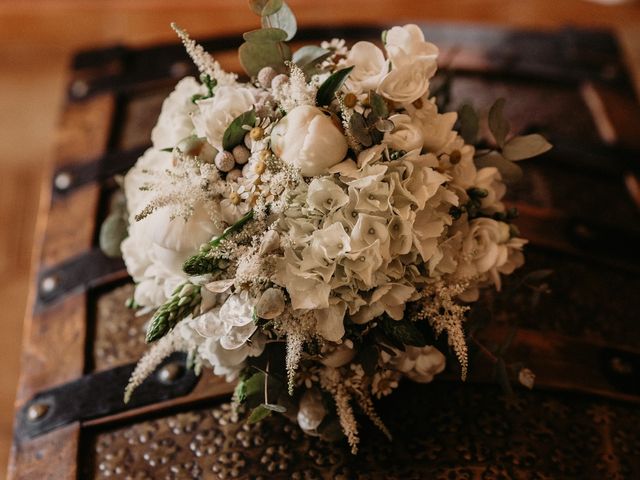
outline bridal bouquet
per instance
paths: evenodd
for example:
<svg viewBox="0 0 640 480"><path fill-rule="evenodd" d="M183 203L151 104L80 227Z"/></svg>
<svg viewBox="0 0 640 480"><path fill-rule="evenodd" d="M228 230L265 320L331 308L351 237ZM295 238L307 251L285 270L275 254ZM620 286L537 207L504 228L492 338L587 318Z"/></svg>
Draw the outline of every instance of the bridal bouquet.
<svg viewBox="0 0 640 480"><path fill-rule="evenodd" d="M288 43L295 32L295 19L284 1L250 1L252 8L261 15L263 28L246 33L238 56L250 80L244 81L226 71L182 30L173 26L202 75L182 79L167 99L152 134L152 145L122 180L127 204L110 215L102 229L104 249L120 251L136 284L132 307L155 311L148 325L147 340L154 345L137 366L126 392L126 398L173 351L187 351L194 369L209 368L237 384L234 401L250 423L281 411L309 434L331 437L341 430L355 453L359 442L356 412L363 413L388 436L387 428L375 412L375 399L391 394L402 377L427 383L443 370L448 355L464 380L468 366L465 319L481 288L501 286L501 278L523 264L523 240L511 222L517 213L504 207L505 177L519 170L514 162L546 151L551 146L539 135L508 138L509 126L502 116L503 101L497 102L488 116L493 145L478 151L469 143L478 131L478 119L466 109L466 124L460 125L456 112L440 113L428 87L437 69L438 47L426 41L417 25L396 26L383 33L381 45L362 41L349 47L340 39L292 51ZM431 344L441 335L446 341L441 352ZM126 225L124 241L115 234L117 225Z"/></svg>

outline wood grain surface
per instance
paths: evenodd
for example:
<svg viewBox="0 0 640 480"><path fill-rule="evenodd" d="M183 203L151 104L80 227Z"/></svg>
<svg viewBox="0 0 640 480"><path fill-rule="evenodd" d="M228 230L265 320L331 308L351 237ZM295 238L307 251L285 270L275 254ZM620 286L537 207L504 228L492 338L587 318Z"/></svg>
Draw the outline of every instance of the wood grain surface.
<svg viewBox="0 0 640 480"><path fill-rule="evenodd" d="M36 221L41 180L50 167L55 127L65 93L65 74L72 52L81 48L118 43L141 45L175 40L168 23L176 20L198 38L257 27L257 18L248 13L243 2L235 0L184 0L177 2L154 0L89 2L77 0L31 0L0 3L0 146L0 298L2 330L0 337L0 357L3 367L0 381L0 477L3 472L11 437L12 407L19 366L20 334L27 298L33 237ZM435 0L354 1L336 0L315 1L289 0L302 24L343 24L418 20L501 24L519 27L548 28L570 24L574 25L615 28L619 33L637 81L640 62L640 5L636 2L610 7L580 0L461 0L450 2ZM59 433L75 439L72 427ZM86 235L78 228L78 236ZM71 142L81 142L80 136ZM65 147L73 151L74 144ZM30 330L27 335L39 334Z"/></svg>

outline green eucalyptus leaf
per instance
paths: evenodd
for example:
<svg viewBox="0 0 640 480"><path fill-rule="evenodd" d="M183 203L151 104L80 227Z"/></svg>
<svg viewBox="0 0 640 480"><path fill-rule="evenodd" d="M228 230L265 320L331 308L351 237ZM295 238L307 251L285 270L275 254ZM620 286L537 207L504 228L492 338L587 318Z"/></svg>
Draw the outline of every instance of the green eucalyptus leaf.
<svg viewBox="0 0 640 480"><path fill-rule="evenodd" d="M295 35L297 31L297 22L295 16L289 6L285 2L281 2L282 4L280 8L274 13L266 15L263 14L261 21L263 28L268 28L273 27L281 29L287 33L286 41L291 40Z"/></svg>
<svg viewBox="0 0 640 480"><path fill-rule="evenodd" d="M287 408L283 406L276 404L265 403L261 405L268 410L280 413L285 413L287 410Z"/></svg>
<svg viewBox="0 0 640 480"><path fill-rule="evenodd" d="M476 143L479 127L479 117L476 111L470 104L464 104L459 108L458 114L460 125L460 133L466 143L473 145Z"/></svg>
<svg viewBox="0 0 640 480"><path fill-rule="evenodd" d="M489 128L497 144L500 148L504 148L505 141L510 129L509 123L504 116L504 108L507 101L503 98L499 98L492 106L489 111L488 120Z"/></svg>
<svg viewBox="0 0 640 480"><path fill-rule="evenodd" d="M264 404L262 404L253 409L247 421L248 424L253 424L258 422L272 414L272 410L266 408Z"/></svg>
<svg viewBox="0 0 640 480"><path fill-rule="evenodd" d="M475 159L475 163L478 168L491 167L496 167L500 172L504 180L509 183L516 182L522 177L523 173L521 168L517 164L506 159L498 151L494 151Z"/></svg>
<svg viewBox="0 0 640 480"><path fill-rule="evenodd" d="M284 4L283 0L248 0L251 8L255 14L262 16L272 15L282 8L283 4Z"/></svg>
<svg viewBox="0 0 640 480"><path fill-rule="evenodd" d="M361 144L366 147L370 147L373 143L373 142L366 120L361 113L356 112L352 114L352 115L349 121L351 132L356 139Z"/></svg>
<svg viewBox="0 0 640 480"><path fill-rule="evenodd" d="M293 53L292 60L295 63L301 68L307 77L309 77L317 72L317 65L330 56L332 52L326 49L316 46L311 45L307 46L304 46Z"/></svg>
<svg viewBox="0 0 640 480"><path fill-rule="evenodd" d="M512 161L518 161L534 157L543 154L552 148L552 145L542 136L538 134L529 134L531 135L517 136L509 140L504 146L502 152L505 158Z"/></svg>
<svg viewBox="0 0 640 480"><path fill-rule="evenodd" d="M114 212L107 216L101 226L99 234L99 244L102 251L106 256L114 258L120 257L122 256L121 247L120 247L123 240L127 237L128 225L126 217L120 212Z"/></svg>
<svg viewBox="0 0 640 480"><path fill-rule="evenodd" d="M388 106L386 102L382 96L378 94L373 91L370 91L369 96L369 101L372 109L372 113L376 119L383 118L387 118L389 113L388 110Z"/></svg>
<svg viewBox="0 0 640 480"><path fill-rule="evenodd" d="M284 73L286 70L285 62L291 58L291 51L287 44L283 42L265 42L261 43L255 42L246 42L239 47L239 58L241 64L249 76L255 77L261 69L268 66L273 67L277 72Z"/></svg>
<svg viewBox="0 0 640 480"><path fill-rule="evenodd" d="M225 151L231 151L236 146L242 143L247 132L244 126L247 125L251 127L255 126L256 117L254 109L243 113L234 119L224 132L223 137L223 147Z"/></svg>
<svg viewBox="0 0 640 480"><path fill-rule="evenodd" d="M316 95L316 103L320 106L328 106L334 98L335 94L342 86L350 73L354 67L352 66L337 71L335 72L325 80L319 88Z"/></svg>
<svg viewBox="0 0 640 480"><path fill-rule="evenodd" d="M376 121L375 125L376 129L380 132L392 132L395 127L394 123L390 120L381 118Z"/></svg>
<svg viewBox="0 0 640 480"><path fill-rule="evenodd" d="M279 28L263 28L244 33L243 36L244 40L248 42L279 42L283 41L287 39L287 32Z"/></svg>
<svg viewBox="0 0 640 480"><path fill-rule="evenodd" d="M259 395L263 395L264 387L265 374L262 372L256 372L243 382L244 384L244 389L245 397L248 398Z"/></svg>

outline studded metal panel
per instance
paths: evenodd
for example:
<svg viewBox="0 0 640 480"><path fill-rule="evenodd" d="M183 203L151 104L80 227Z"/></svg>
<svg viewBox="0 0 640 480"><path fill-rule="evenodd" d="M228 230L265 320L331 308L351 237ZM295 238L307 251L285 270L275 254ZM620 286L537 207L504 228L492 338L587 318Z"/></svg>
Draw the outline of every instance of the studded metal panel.
<svg viewBox="0 0 640 480"><path fill-rule="evenodd" d="M393 444L369 428L365 419L361 454L353 457L341 443L332 444L302 434L296 425L279 416L251 426L234 421L228 404L173 415L105 432L91 439L88 447L96 458L84 474L100 479L172 479L247 478L318 479L322 478L365 479L605 479L639 478L640 472L640 412L634 408L566 394L520 393L513 398L503 399L495 388L441 383L428 386L404 384L397 395L382 404L383 415L395 437Z"/></svg>
<svg viewBox="0 0 640 480"><path fill-rule="evenodd" d="M93 366L95 370L102 370L137 361L148 348L144 341L145 331L144 326L151 315L136 315L135 311L125 307L125 301L133 295L133 284L126 284L106 293L100 294L96 302L95 311L95 335L93 345Z"/></svg>

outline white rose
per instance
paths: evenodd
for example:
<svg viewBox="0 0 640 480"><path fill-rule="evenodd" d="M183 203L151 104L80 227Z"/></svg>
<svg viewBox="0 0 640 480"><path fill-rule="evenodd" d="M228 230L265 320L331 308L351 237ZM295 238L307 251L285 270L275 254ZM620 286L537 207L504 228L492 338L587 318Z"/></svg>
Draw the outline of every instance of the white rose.
<svg viewBox="0 0 640 480"><path fill-rule="evenodd" d="M394 66L408 65L418 58L426 58L432 60L436 60L438 53L438 48L433 44L425 41L423 32L416 24L409 24L402 27L395 26L386 32L385 45L389 59L393 62Z"/></svg>
<svg viewBox="0 0 640 480"><path fill-rule="evenodd" d="M214 97L196 102L198 109L194 112L192 116L197 135L200 137L205 137L210 144L218 150L222 150L222 140L225 131L232 121L241 114L253 108L255 101L254 93L250 89L237 86L222 86L216 88Z"/></svg>
<svg viewBox="0 0 640 480"><path fill-rule="evenodd" d="M477 276L486 276L495 283L497 290L501 287L500 273L508 274L523 263L523 257L521 251L526 241L519 238L511 238L508 224L488 218L476 218L469 223L462 242L460 256L462 260L458 266L457 275L464 278L471 278Z"/></svg>
<svg viewBox="0 0 640 480"><path fill-rule="evenodd" d="M271 135L271 146L276 155L286 162L299 168L303 176L314 176L326 173L328 169L342 161L347 153L348 147L347 142L343 134L321 110L313 106L302 105L291 110L274 128Z"/></svg>
<svg viewBox="0 0 640 480"><path fill-rule="evenodd" d="M236 379L244 366L246 358L250 356L254 357L260 355L264 349L265 344L265 340L263 336L258 334L253 337L251 343L244 343L241 347L232 349L227 349L223 347L219 339L215 337L211 337L207 339L199 346L198 351L199 355L212 366L215 375L224 375L227 381L232 381Z"/></svg>
<svg viewBox="0 0 640 480"><path fill-rule="evenodd" d="M153 129L151 136L153 145L156 149L171 148L175 147L181 140L192 134L194 127L190 114L198 108L191 100L194 94L205 93L205 88L192 77L186 77L179 82L172 93L164 100L161 112L156 125Z"/></svg>
<svg viewBox="0 0 640 480"><path fill-rule="evenodd" d="M393 101L399 103L410 103L420 98L428 91L429 85L429 79L435 74L437 67L435 60L424 58L418 58L414 62L395 68L388 73L379 85L378 90L380 94Z"/></svg>
<svg viewBox="0 0 640 480"><path fill-rule="evenodd" d="M346 66L355 66L347 78L347 87L356 93L367 92L370 90L376 90L381 81L388 71L388 66L383 52L377 46L370 42L360 41L353 45L346 59Z"/></svg>
<svg viewBox="0 0 640 480"><path fill-rule="evenodd" d="M389 119L394 125L394 129L390 132L386 132L384 136L384 143L388 144L392 149L408 152L418 149L422 149L423 143L423 135L420 127L414 123L409 115L403 114L394 114Z"/></svg>
<svg viewBox="0 0 640 480"><path fill-rule="evenodd" d="M385 352L381 352L382 360L394 369L401 372L407 377L415 382L422 383L428 383L432 381L434 376L442 372L446 365L446 357L438 350L432 346L419 347L407 346L404 351L396 350L396 356L391 356Z"/></svg>
<svg viewBox="0 0 640 480"><path fill-rule="evenodd" d="M417 108L409 102L403 105L413 120L419 127L423 135L423 146L426 151L431 152L438 153L456 138L456 132L452 130L458 116L456 112L449 112L442 114L438 113L436 105L426 98L422 98L422 104L421 108Z"/></svg>
<svg viewBox="0 0 640 480"><path fill-rule="evenodd" d="M478 170L477 173L475 183L475 187L485 190L487 192L487 196L481 199L481 208L490 213L504 211L505 208L501 201L506 193L506 186L502 181L502 177L498 169L494 167L486 167Z"/></svg>

